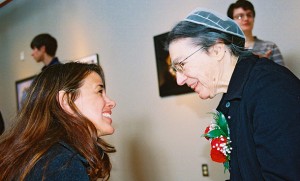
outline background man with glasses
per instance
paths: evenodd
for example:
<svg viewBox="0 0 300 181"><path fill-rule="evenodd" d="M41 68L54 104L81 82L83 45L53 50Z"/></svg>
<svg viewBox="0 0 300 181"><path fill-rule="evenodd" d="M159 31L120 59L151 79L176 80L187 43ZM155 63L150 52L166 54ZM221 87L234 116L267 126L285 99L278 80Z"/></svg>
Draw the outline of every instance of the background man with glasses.
<svg viewBox="0 0 300 181"><path fill-rule="evenodd" d="M264 57L268 58L281 65L284 65L283 58L281 54L279 49L275 43L258 39L256 36L253 36L252 31L254 26L255 12L254 7L252 3L246 0L239 0L235 2L237 3L232 3L229 7L227 12L227 16L236 21L239 25L243 31L246 37L245 48L250 49L255 54L259 55L260 57Z"/></svg>

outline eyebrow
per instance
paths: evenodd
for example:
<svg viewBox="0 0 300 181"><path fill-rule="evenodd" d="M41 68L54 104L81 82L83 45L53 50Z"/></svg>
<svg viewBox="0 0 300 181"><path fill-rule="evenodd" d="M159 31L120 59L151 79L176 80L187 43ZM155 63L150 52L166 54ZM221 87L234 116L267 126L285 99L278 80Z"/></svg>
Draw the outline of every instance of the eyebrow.
<svg viewBox="0 0 300 181"><path fill-rule="evenodd" d="M179 63L181 61L179 60L183 58L180 57L175 58L172 62L175 63Z"/></svg>
<svg viewBox="0 0 300 181"><path fill-rule="evenodd" d="M97 89L100 88L100 89L104 89L104 85L102 84L99 84L95 85L96 90Z"/></svg>

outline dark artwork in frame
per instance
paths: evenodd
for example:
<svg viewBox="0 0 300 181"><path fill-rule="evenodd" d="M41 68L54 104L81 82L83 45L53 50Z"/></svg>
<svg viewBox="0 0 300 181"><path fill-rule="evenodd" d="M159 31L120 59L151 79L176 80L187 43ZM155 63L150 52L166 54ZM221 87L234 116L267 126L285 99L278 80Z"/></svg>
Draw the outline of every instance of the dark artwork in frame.
<svg viewBox="0 0 300 181"><path fill-rule="evenodd" d="M155 36L154 37L154 41L156 60L157 70L159 89L159 93L160 97L164 97L167 96L184 94L193 92L193 90L186 85L181 86L177 85L176 80L176 74L173 69L172 71L171 64L171 60L169 54L169 53L165 48L165 42L167 38L169 32L168 32Z"/></svg>

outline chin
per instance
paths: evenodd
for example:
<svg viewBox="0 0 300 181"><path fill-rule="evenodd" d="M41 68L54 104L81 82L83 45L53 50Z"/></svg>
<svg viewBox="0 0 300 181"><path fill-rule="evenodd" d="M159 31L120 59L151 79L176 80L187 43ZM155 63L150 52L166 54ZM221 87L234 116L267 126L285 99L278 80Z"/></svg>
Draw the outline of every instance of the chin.
<svg viewBox="0 0 300 181"><path fill-rule="evenodd" d="M115 129L113 127L112 130L110 132L109 131L107 135L112 135L114 133Z"/></svg>
<svg viewBox="0 0 300 181"><path fill-rule="evenodd" d="M111 130L102 131L101 136L112 135L114 133L115 129L113 128L109 129Z"/></svg>
<svg viewBox="0 0 300 181"><path fill-rule="evenodd" d="M206 99L210 99L212 98L208 95L203 95L198 93L198 95L201 99L206 100Z"/></svg>
<svg viewBox="0 0 300 181"><path fill-rule="evenodd" d="M206 92L204 88L202 91L198 91L200 90L196 91L195 89L195 91L201 99L206 100L206 99L210 99L211 98L209 93L207 93L207 90Z"/></svg>

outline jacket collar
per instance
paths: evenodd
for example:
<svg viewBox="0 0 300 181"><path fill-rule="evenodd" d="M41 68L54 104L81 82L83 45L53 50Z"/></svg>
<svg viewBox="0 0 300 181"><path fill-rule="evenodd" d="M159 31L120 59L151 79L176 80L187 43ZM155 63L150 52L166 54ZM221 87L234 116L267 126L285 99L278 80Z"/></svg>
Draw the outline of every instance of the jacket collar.
<svg viewBox="0 0 300 181"><path fill-rule="evenodd" d="M75 154L77 154L78 157L81 161L83 163L87 166L88 166L88 161L73 148L69 145L66 143L62 141L60 141L59 144L60 144L70 151Z"/></svg>
<svg viewBox="0 0 300 181"><path fill-rule="evenodd" d="M56 57L54 57L49 64L42 67L42 72L44 70L48 67L55 64L60 64L59 59Z"/></svg>
<svg viewBox="0 0 300 181"><path fill-rule="evenodd" d="M249 75L251 72L257 60L257 56L253 55L250 56L240 57L232 75L227 92L224 96L223 99L226 101L236 99L241 99L245 84L248 79Z"/></svg>

